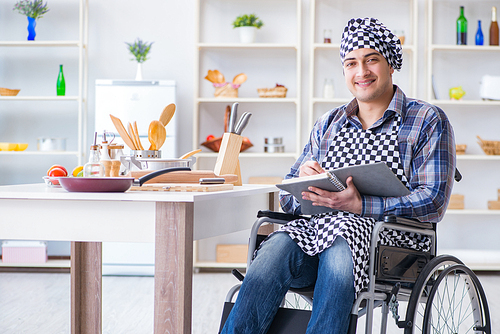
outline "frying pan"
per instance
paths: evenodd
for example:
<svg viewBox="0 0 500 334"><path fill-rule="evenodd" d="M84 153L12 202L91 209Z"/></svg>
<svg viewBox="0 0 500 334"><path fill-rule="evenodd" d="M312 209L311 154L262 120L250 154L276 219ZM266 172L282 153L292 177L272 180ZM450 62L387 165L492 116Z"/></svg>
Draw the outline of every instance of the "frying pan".
<svg viewBox="0 0 500 334"><path fill-rule="evenodd" d="M132 185L137 186L141 186L146 182L160 175L171 172L178 171L190 171L190 167L172 167L155 171L136 179L132 177L59 177L59 181L62 187L69 192L126 192Z"/></svg>

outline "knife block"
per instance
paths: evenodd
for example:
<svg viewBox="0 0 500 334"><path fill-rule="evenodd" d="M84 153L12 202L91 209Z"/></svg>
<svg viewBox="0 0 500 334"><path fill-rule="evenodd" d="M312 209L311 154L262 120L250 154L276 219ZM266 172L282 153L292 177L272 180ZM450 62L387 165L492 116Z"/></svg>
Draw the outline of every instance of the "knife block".
<svg viewBox="0 0 500 334"><path fill-rule="evenodd" d="M238 181L233 185L240 186L242 185L242 183L239 159L238 159L243 137L234 133L224 133L214 169L214 173L217 175L234 174L238 176Z"/></svg>

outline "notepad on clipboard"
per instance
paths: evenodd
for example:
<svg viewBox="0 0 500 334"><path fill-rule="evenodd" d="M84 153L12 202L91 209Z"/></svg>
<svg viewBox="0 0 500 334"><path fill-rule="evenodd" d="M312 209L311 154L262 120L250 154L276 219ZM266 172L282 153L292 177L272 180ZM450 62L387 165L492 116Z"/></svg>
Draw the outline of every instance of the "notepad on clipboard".
<svg viewBox="0 0 500 334"><path fill-rule="evenodd" d="M309 185L326 190L336 192L343 191L346 187L346 180L349 176L353 176L353 182L360 194L364 195L386 197L397 197L409 195L410 191L405 186L384 162L369 164L348 166L328 171L325 173L309 176L284 180L281 184L275 185L279 188L290 193L298 200L301 205L301 210L302 214L308 215L331 212L330 208L318 206L313 206L311 201L302 199L301 193L308 190Z"/></svg>

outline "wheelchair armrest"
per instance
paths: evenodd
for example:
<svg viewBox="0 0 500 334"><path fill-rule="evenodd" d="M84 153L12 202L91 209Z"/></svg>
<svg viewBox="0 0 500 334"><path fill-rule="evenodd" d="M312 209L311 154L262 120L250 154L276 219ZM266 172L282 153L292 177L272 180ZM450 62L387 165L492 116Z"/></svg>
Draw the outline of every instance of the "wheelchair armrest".
<svg viewBox="0 0 500 334"><path fill-rule="evenodd" d="M304 216L285 213L281 212L277 212L268 210L259 210L257 216L258 218L267 217L265 218L270 218L274 220L279 220L287 222L297 219L309 219L309 217Z"/></svg>
<svg viewBox="0 0 500 334"><path fill-rule="evenodd" d="M406 226L419 228L424 229L434 229L434 224L429 222L421 222L415 219L400 217L393 215L386 215L388 216L384 216L384 222L398 224Z"/></svg>

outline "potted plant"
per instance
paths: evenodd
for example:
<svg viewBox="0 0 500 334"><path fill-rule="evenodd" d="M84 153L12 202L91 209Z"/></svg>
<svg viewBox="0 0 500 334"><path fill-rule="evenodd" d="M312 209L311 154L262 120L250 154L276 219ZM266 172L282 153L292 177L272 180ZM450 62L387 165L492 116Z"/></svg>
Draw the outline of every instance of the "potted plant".
<svg viewBox="0 0 500 334"><path fill-rule="evenodd" d="M43 15L49 11L47 3L43 4L43 0L36 0L32 1L28 0L21 0L16 3L13 9L14 11L18 11L21 14L26 16L28 20L28 40L34 40L36 35L35 29L36 25L36 19L43 17Z"/></svg>
<svg viewBox="0 0 500 334"><path fill-rule="evenodd" d="M244 15L238 16L233 23L233 28L238 28L240 35L240 41L243 43L250 43L254 42L256 30L261 28L263 26L263 22L254 14Z"/></svg>
<svg viewBox="0 0 500 334"><path fill-rule="evenodd" d="M127 43L129 52L135 57L131 59L132 61L136 60L138 64L136 76L135 80L142 80L142 63L146 61L149 53L154 42L148 43L149 42L144 42L138 37L134 43Z"/></svg>

